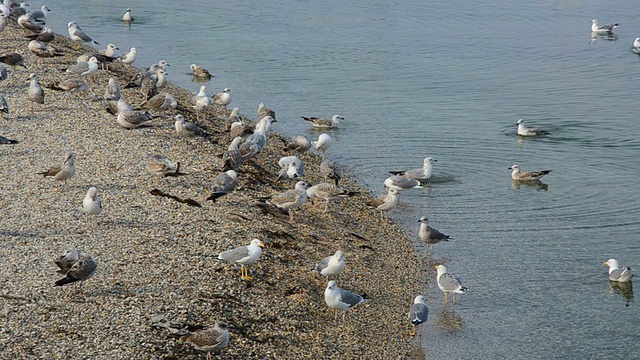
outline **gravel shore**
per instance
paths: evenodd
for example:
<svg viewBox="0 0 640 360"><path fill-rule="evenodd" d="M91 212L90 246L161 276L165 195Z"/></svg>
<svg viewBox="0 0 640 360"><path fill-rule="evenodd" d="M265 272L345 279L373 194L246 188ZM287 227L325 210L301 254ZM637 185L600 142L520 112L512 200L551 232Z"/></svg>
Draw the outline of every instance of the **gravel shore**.
<svg viewBox="0 0 640 360"><path fill-rule="evenodd" d="M323 213L324 204L305 204L292 226L287 215L265 213L255 205L258 198L294 187L292 182L276 181L278 164L285 138L273 132L265 149L241 169L237 190L214 203L205 200L210 194L210 183L223 167L219 156L231 141L226 133L228 110L210 105L205 121L198 124L212 137L185 139L175 134L173 113L151 121L152 127L130 130L121 128L106 110L102 95L110 76L123 86L139 70L124 64L109 64L109 71L101 70L85 79L92 90L87 94L46 90L44 106L27 102L28 76L36 72L42 85L68 79L62 69L76 63L76 58L91 49L74 50L70 40L58 35L52 45L66 53L63 57L40 59L27 50L26 32L10 22L0 36L3 53L15 51L23 55L28 69L9 67L9 79L0 83L0 91L6 96L11 112L0 120L0 135L20 142L14 145L0 145L0 215L0 232L2 267L0 298L0 359L197 359L206 357L166 329L152 326L152 320L159 316L196 329L222 319L231 325L229 346L218 357L228 359L301 359L305 358L378 359L425 358L417 343L408 336L406 313L415 296L426 288L425 279L434 277L425 258L412 249L412 242L397 225L381 221L378 213L366 208L372 194L347 175L342 186L361 195L331 203L328 213ZM334 322L334 313L324 303L325 278L311 271L316 261L339 250L345 251L347 266L337 280L341 288L368 295L369 299L348 313L346 323ZM60 277L52 260L73 247L93 255L99 268L78 293L75 286L53 287ZM251 282L240 280L240 268L215 259L221 251L247 244L256 237L267 245L259 261L250 268ZM146 158L158 153L180 163L185 176L158 179L147 172ZM61 163L66 151L76 152L76 173L66 184L35 174ZM95 186L104 205L102 214L88 218L79 210L89 187ZM318 169L319 157L309 152L301 157L306 166L304 179L312 184L323 181ZM202 208L149 194L155 188L179 198L196 200ZM164 88L186 106L191 92L171 84ZM138 89L125 89L122 96L136 107L143 100ZM240 109L245 117L255 119L255 109ZM286 104L270 104L268 99L254 99L275 109ZM195 112L182 111L187 120L196 121ZM188 64L172 64L176 67L188 68Z"/></svg>

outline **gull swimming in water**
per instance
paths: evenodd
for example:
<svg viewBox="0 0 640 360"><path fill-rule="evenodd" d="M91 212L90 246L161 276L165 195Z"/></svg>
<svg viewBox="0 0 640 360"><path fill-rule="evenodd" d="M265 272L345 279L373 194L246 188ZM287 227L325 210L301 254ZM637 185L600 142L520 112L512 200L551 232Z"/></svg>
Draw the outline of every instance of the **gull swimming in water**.
<svg viewBox="0 0 640 360"><path fill-rule="evenodd" d="M329 200L340 197L351 197L359 193L342 189L330 183L320 183L315 185L308 189L307 195L312 194L310 195L313 199L317 198L325 200L325 208L323 212L324 213L328 212Z"/></svg>
<svg viewBox="0 0 640 360"><path fill-rule="evenodd" d="M619 25L619 23L612 24L600 26L598 26L598 22L596 19L592 19L591 22L591 29L592 33L599 34L611 34L615 28L616 29Z"/></svg>
<svg viewBox="0 0 640 360"><path fill-rule="evenodd" d="M83 212L89 215L97 215L101 213L102 209L102 205L100 200L97 196L97 188L91 187L87 192L85 197L83 201Z"/></svg>
<svg viewBox="0 0 640 360"><path fill-rule="evenodd" d="M634 47L632 48L639 49L640 47L640 37L636 37L634 41L632 46Z"/></svg>
<svg viewBox="0 0 640 360"><path fill-rule="evenodd" d="M246 266L257 262L262 252L262 248L264 248L263 242L258 239L253 239L249 245L240 247L225 251L219 254L217 258L220 260L224 260L230 262L241 265L241 278L244 280L253 280L248 274L248 270Z"/></svg>
<svg viewBox="0 0 640 360"><path fill-rule="evenodd" d="M190 67L194 77L205 79L210 79L213 75L206 69L199 66L195 64L191 64Z"/></svg>
<svg viewBox="0 0 640 360"><path fill-rule="evenodd" d="M333 140L330 135L326 134L327 133L324 133L320 134L317 141L313 141L312 144L315 149L322 152L322 159L324 162L325 158L325 153L328 148L332 145L333 141Z"/></svg>
<svg viewBox="0 0 640 360"><path fill-rule="evenodd" d="M100 44L87 35L74 20L68 23L68 32L72 41L78 42L78 49L81 48L83 42L86 43L92 43L98 45Z"/></svg>
<svg viewBox="0 0 640 360"><path fill-rule="evenodd" d="M426 305L424 297L422 295L418 295L414 300L414 302L410 308L408 314L408 318L413 328L410 336L415 336L417 330L417 326L424 323L428 320L429 311Z"/></svg>
<svg viewBox="0 0 640 360"><path fill-rule="evenodd" d="M61 167L55 166L46 171L38 173L44 177L52 176L57 181L63 181L65 182L73 176L75 172L74 160L75 156L74 152L69 152L65 154L65 158Z"/></svg>
<svg viewBox="0 0 640 360"><path fill-rule="evenodd" d="M609 267L609 280L616 282L629 282L632 277L631 268L629 267L620 268L617 260L612 258L603 264Z"/></svg>
<svg viewBox="0 0 640 360"><path fill-rule="evenodd" d="M424 181L429 180L432 176L432 167L431 163L438 161L430 157L426 157L423 161L423 167L404 171L389 171L389 173L411 179L421 180Z"/></svg>
<svg viewBox="0 0 640 360"><path fill-rule="evenodd" d="M131 47L130 51L128 53L124 54L121 55L120 59L122 63L127 64L131 64L135 61L136 57L137 51L135 47Z"/></svg>
<svg viewBox="0 0 640 360"><path fill-rule="evenodd" d="M224 88L222 92L218 92L213 96L213 100L216 104L224 106L227 106L231 101L230 89L228 88Z"/></svg>
<svg viewBox="0 0 640 360"><path fill-rule="evenodd" d="M365 301L364 297L358 294L341 289L337 285L336 281L329 281L324 293L325 301L328 306L334 310L334 320L337 320L337 310L343 310L343 324L346 318L346 313L348 310Z"/></svg>
<svg viewBox="0 0 640 360"><path fill-rule="evenodd" d="M94 74L98 69L98 62L97 58L93 56L89 60L88 62L81 62L71 66L66 69L66 73L74 75L82 76L86 76Z"/></svg>
<svg viewBox="0 0 640 360"><path fill-rule="evenodd" d="M66 273L65 277L55 282L55 286L62 286L71 283L75 282L80 281L80 289L81 289L83 282L92 276L95 272L97 268L97 264L91 255L79 251L79 257L78 261L73 264Z"/></svg>
<svg viewBox="0 0 640 360"><path fill-rule="evenodd" d="M419 180L407 178L402 176L395 175L385 179L384 183L384 187L389 189L393 189L398 191L402 191L409 190L413 188L421 186L421 182Z"/></svg>
<svg viewBox="0 0 640 360"><path fill-rule="evenodd" d="M343 116L337 115L333 115L332 119L328 119L313 117L308 117L302 116L303 119L311 124L314 128L338 128L339 122L344 120Z"/></svg>
<svg viewBox="0 0 640 360"><path fill-rule="evenodd" d="M462 294L466 292L467 288L462 286L462 283L460 277L452 273L447 272L447 268L443 265L436 265L437 275L437 283L439 288L444 292L445 296L445 304L448 303L448 294L451 293L452 294L453 304L455 305L456 294Z"/></svg>
<svg viewBox="0 0 640 360"><path fill-rule="evenodd" d="M398 191L389 187L387 194L379 196L370 202L369 206L379 211L381 215L381 220L385 218L385 213L395 208L399 203Z"/></svg>
<svg viewBox="0 0 640 360"><path fill-rule="evenodd" d="M519 119L516 124L517 124L517 134L521 136L532 136L547 135L550 133L547 131L542 129L534 128L527 128L524 122L524 119Z"/></svg>
<svg viewBox="0 0 640 360"><path fill-rule="evenodd" d="M175 127L177 134L183 137L200 137L204 135L204 132L194 123L190 122L186 122L183 115L179 114L175 116Z"/></svg>
<svg viewBox="0 0 640 360"><path fill-rule="evenodd" d="M130 22L135 21L135 18L133 18L131 10L128 7L123 15L122 14L121 20L125 22Z"/></svg>
<svg viewBox="0 0 640 360"><path fill-rule="evenodd" d="M508 168L508 170L512 170L511 177L513 180L522 181L529 181L538 180L549 173L553 170L530 171L522 172L517 164L515 164Z"/></svg>
<svg viewBox="0 0 640 360"><path fill-rule="evenodd" d="M285 192L277 194L271 197L267 202L268 204L273 205L280 209L288 211L290 222L293 223L293 211L299 208L306 202L307 198L307 189L310 185L304 181L298 181L295 186L294 189L285 191Z"/></svg>
<svg viewBox="0 0 640 360"><path fill-rule="evenodd" d="M159 154L155 154L148 158L147 163L147 168L149 172L156 176L162 177L171 176L184 175L179 172L180 168L180 163L171 161L165 156Z"/></svg>
<svg viewBox="0 0 640 360"><path fill-rule="evenodd" d="M200 351L206 352L207 360L211 360L211 352L218 353L229 344L229 337L228 324L217 320L214 325L198 331L190 333L181 337L179 341L185 342L191 345L195 348Z"/></svg>
<svg viewBox="0 0 640 360"><path fill-rule="evenodd" d="M228 170L217 175L213 182L212 189L212 194L206 199L215 202L219 198L233 191L237 185L237 173L233 170Z"/></svg>
<svg viewBox="0 0 640 360"><path fill-rule="evenodd" d="M434 244L444 241L450 241L450 236L444 234L433 228L428 225L429 221L427 217L423 216L417 221L420 223L419 234L419 238L423 241L430 247Z"/></svg>
<svg viewBox="0 0 640 360"><path fill-rule="evenodd" d="M342 178L343 174L342 169L334 162L329 160L325 160L321 162L319 169L321 174L325 177L325 182L327 178L329 178L334 180L336 186L339 186L339 182Z"/></svg>
<svg viewBox="0 0 640 360"><path fill-rule="evenodd" d="M335 254L331 256L326 257L315 264L314 272L315 271L328 278L335 278L341 274L345 266L345 255L343 251L337 250Z"/></svg>

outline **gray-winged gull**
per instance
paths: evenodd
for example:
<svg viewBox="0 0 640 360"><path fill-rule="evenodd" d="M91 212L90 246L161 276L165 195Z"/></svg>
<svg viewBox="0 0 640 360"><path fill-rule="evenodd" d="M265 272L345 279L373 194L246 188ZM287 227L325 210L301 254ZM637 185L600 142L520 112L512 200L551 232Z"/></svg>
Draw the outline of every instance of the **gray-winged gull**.
<svg viewBox="0 0 640 360"><path fill-rule="evenodd" d="M466 292L467 288L463 286L460 277L452 273L447 272L447 268L443 265L435 265L437 272L437 284L440 289L444 292L445 298L445 304L448 303L448 294L451 293L452 294L453 304L455 305L456 294L462 294Z"/></svg>
<svg viewBox="0 0 640 360"><path fill-rule="evenodd" d="M341 289L337 285L336 281L329 281L324 293L325 302L330 308L334 309L334 320L337 320L337 310L343 310L343 322L345 321L346 313L348 310L365 301L364 297L358 294Z"/></svg>
<svg viewBox="0 0 640 360"><path fill-rule="evenodd" d="M98 67L98 62L97 57L93 56L86 62L80 62L69 67L66 70L67 73L80 76L86 76L91 75L97 71L99 66Z"/></svg>
<svg viewBox="0 0 640 360"><path fill-rule="evenodd" d="M217 175L213 182L212 187L212 193L207 199L215 202L217 199L233 191L237 185L237 173L233 170L228 170Z"/></svg>
<svg viewBox="0 0 640 360"><path fill-rule="evenodd" d="M79 257L78 261L73 264L66 273L65 277L55 282L55 286L61 286L75 282L80 281L80 289L81 289L83 282L92 276L95 272L97 268L97 264L91 255L87 254L83 252L79 252Z"/></svg>
<svg viewBox="0 0 640 360"><path fill-rule="evenodd" d="M609 280L617 282L627 282L631 280L632 276L631 268L629 267L620 268L617 260L612 258L603 264L609 267Z"/></svg>
<svg viewBox="0 0 640 360"><path fill-rule="evenodd" d="M262 248L264 248L263 242L258 239L253 239L249 245L240 247L225 251L219 254L217 258L220 260L224 260L230 262L241 265L241 278L244 280L253 280L248 274L248 270L246 266L255 263L259 258L262 252Z"/></svg>
<svg viewBox="0 0 640 360"><path fill-rule="evenodd" d="M204 135L204 132L194 123L185 121L184 116L180 114L175 116L175 124L174 124L177 134L183 137L200 137Z"/></svg>
<svg viewBox="0 0 640 360"><path fill-rule="evenodd" d="M217 105L227 106L231 101L230 89L228 88L224 88L222 92L219 92L214 95L212 99L214 103L219 104Z"/></svg>
<svg viewBox="0 0 640 360"><path fill-rule="evenodd" d="M335 254L331 256L326 257L316 263L314 270L315 271L328 278L335 278L341 274L345 266L345 255L343 251L337 250Z"/></svg>
<svg viewBox="0 0 640 360"><path fill-rule="evenodd" d="M45 100L45 95L44 90L41 86L38 81L38 76L32 72L29 77L30 86L29 86L27 94L27 100L32 103L44 104Z"/></svg>
<svg viewBox="0 0 640 360"><path fill-rule="evenodd" d="M513 180L522 181L529 181L538 180L549 173L553 170L530 171L521 171L518 165L515 164L508 168L508 170L512 170L511 177Z"/></svg>
<svg viewBox="0 0 640 360"><path fill-rule="evenodd" d="M418 295L414 300L414 302L411 306L408 313L408 318L410 322L413 326L411 336L415 335L417 330L417 326L424 323L428 320L429 311L424 298L422 295Z"/></svg>
<svg viewBox="0 0 640 360"><path fill-rule="evenodd" d="M102 205L100 200L97 195L97 188L91 186L87 192L85 197L83 200L83 212L88 215L97 215L101 213L102 209Z"/></svg>
<svg viewBox="0 0 640 360"><path fill-rule="evenodd" d="M307 198L307 189L310 185L304 181L298 181L293 189L275 195L270 198L267 203L275 206L280 209L288 211L290 222L293 223L293 211L299 208L306 202Z"/></svg>
<svg viewBox="0 0 640 360"><path fill-rule="evenodd" d="M277 180L284 178L294 179L298 179L304 175L304 165L303 161L299 158L295 156L287 156L281 158L278 162L281 168L278 175Z"/></svg>
<svg viewBox="0 0 640 360"><path fill-rule="evenodd" d="M118 85L113 77L109 77L108 84L105 90L104 97L105 100L112 100L117 101L120 99L121 95L121 87Z"/></svg>
<svg viewBox="0 0 640 360"><path fill-rule="evenodd" d="M402 191L409 190L416 187L418 187L422 184L419 180L407 178L402 176L395 175L388 178L384 180L384 187L388 189L393 189L398 191Z"/></svg>
<svg viewBox="0 0 640 360"><path fill-rule="evenodd" d="M81 48L83 42L86 43L92 43L98 45L100 44L87 35L74 20L68 23L68 32L70 37L72 41L78 42L78 49Z"/></svg>
<svg viewBox="0 0 640 360"><path fill-rule="evenodd" d="M399 171L389 171L391 174L413 179L424 181L429 180L432 176L432 162L438 162L431 157L426 157L423 161L423 168L417 168L409 170Z"/></svg>
<svg viewBox="0 0 640 360"><path fill-rule="evenodd" d="M384 219L385 213L389 211L394 209L399 204L399 200L398 191L390 188L386 195L382 195L377 197L370 202L369 206L379 211L381 215L381 219Z"/></svg>
<svg viewBox="0 0 640 360"><path fill-rule="evenodd" d="M444 234L433 228L428 225L429 221L427 217L423 216L417 221L420 223L419 232L419 238L423 241L430 247L434 244L444 241L450 241L450 236Z"/></svg>
<svg viewBox="0 0 640 360"><path fill-rule="evenodd" d="M79 260L80 256L80 252L74 248L69 250L65 251L65 253L59 257L53 260L54 264L56 264L59 269L57 273L64 275L68 272L75 263Z"/></svg>
<svg viewBox="0 0 640 360"><path fill-rule="evenodd" d="M598 22L596 19L592 19L591 22L591 29L592 33L601 34L608 34L612 33L614 29L616 29L619 25L618 23L600 26L598 26Z"/></svg>

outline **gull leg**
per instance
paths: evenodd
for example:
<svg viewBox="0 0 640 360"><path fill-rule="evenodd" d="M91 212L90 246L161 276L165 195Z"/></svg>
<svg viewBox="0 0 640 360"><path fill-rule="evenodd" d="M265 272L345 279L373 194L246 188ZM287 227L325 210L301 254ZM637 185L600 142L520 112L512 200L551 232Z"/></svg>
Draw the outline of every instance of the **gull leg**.
<svg viewBox="0 0 640 360"><path fill-rule="evenodd" d="M445 304L449 303L448 302L448 293L445 292L444 294L445 298Z"/></svg>
<svg viewBox="0 0 640 360"><path fill-rule="evenodd" d="M413 326L410 331L410 336L413 337L416 335L416 328L417 327Z"/></svg>
<svg viewBox="0 0 640 360"><path fill-rule="evenodd" d="M289 210L288 212L289 212L290 223L293 223L294 222L293 215L293 211Z"/></svg>
<svg viewBox="0 0 640 360"><path fill-rule="evenodd" d="M327 199L325 204L325 208L323 213L326 213L328 210L329 199Z"/></svg>
<svg viewBox="0 0 640 360"><path fill-rule="evenodd" d="M211 360L211 353L209 352L207 352L207 360Z"/></svg>

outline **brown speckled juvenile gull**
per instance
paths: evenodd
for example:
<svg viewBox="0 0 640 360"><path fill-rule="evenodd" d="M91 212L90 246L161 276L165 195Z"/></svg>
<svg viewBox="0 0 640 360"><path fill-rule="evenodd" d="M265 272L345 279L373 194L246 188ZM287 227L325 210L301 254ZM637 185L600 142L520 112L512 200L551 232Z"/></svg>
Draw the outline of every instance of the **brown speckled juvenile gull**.
<svg viewBox="0 0 640 360"><path fill-rule="evenodd" d="M47 43L36 40L31 40L28 45L29 51L35 55L41 58L47 58L64 56L65 54L56 49L52 47Z"/></svg>
<svg viewBox="0 0 640 360"><path fill-rule="evenodd" d="M209 79L213 76L207 69L200 67L199 66L195 64L191 64L190 67L194 77L205 79Z"/></svg>
<svg viewBox="0 0 640 360"><path fill-rule="evenodd" d="M307 190L306 190L309 185L306 181L298 181L296 184L294 189L285 191L285 192L277 194L270 198L267 202L268 203L288 212L291 224L293 222L293 210L300 208L307 200Z"/></svg>
<svg viewBox="0 0 640 360"><path fill-rule="evenodd" d="M146 123L154 118L148 111L125 110L118 113L116 121L118 125L128 129L132 129L137 128L142 126L146 126L145 122Z"/></svg>
<svg viewBox="0 0 640 360"><path fill-rule="evenodd" d="M428 225L429 221L427 217L423 216L417 221L420 223L419 234L419 238L423 241L430 247L434 244L444 241L448 241L451 239L450 236L444 234L433 228Z"/></svg>
<svg viewBox="0 0 640 360"><path fill-rule="evenodd" d="M538 180L551 172L551 170L531 171L524 171L526 172L521 171L518 165L515 164L508 168L508 170L512 170L511 177L513 180L522 181L529 181Z"/></svg>
<svg viewBox="0 0 640 360"><path fill-rule="evenodd" d="M413 179L425 181L430 179L432 176L432 167L431 162L438 162L431 157L426 157L423 161L423 168L417 168L409 170L393 171L389 171L391 174Z"/></svg>
<svg viewBox="0 0 640 360"><path fill-rule="evenodd" d="M228 170L217 175L213 182L212 187L212 193L207 199L215 202L217 199L233 191L237 184L237 173L233 170Z"/></svg>
<svg viewBox="0 0 640 360"><path fill-rule="evenodd" d="M235 137L229 146L227 151L223 155L222 159L223 165L223 171L233 170L238 171L242 164L242 155L239 149L239 145L244 141L241 137Z"/></svg>
<svg viewBox="0 0 640 360"><path fill-rule="evenodd" d="M67 272L66 271L65 277L55 282L55 286L61 286L75 282L80 281L80 289L82 286L83 282L92 276L95 272L97 268L97 264L91 255L79 251L79 258L77 262L73 264Z"/></svg>
<svg viewBox="0 0 640 360"><path fill-rule="evenodd" d="M146 108L158 111L165 111L174 110L177 108L178 104L177 100L172 95L165 92L161 92L152 97L146 102L143 101L141 105Z"/></svg>
<svg viewBox="0 0 640 360"><path fill-rule="evenodd" d="M157 154L149 157L147 161L147 168L150 173L156 176L163 177L175 175L179 173L180 166L180 162L174 162L170 161L167 157L159 154Z"/></svg>
<svg viewBox="0 0 640 360"><path fill-rule="evenodd" d="M87 92L90 90L86 82L80 79L70 79L59 82L55 82L47 87L50 89L58 91L70 91Z"/></svg>
<svg viewBox="0 0 640 360"><path fill-rule="evenodd" d="M25 14L20 16L17 20L18 25L24 29L32 32L37 33L41 32L43 30L43 26L39 24L34 22L34 18L32 14L31 13L27 13Z"/></svg>
<svg viewBox="0 0 640 360"><path fill-rule="evenodd" d="M350 197L356 195L357 193L342 189L330 183L319 183L309 188L307 192L308 195L313 198L317 198L325 200L325 207L324 212L326 213L328 210L329 200L340 197Z"/></svg>
<svg viewBox="0 0 640 360"><path fill-rule="evenodd" d="M333 115L332 119L328 119L313 117L308 117L302 116L303 119L311 124L314 128L337 128L340 121L344 120L343 116L337 115Z"/></svg>
<svg viewBox="0 0 640 360"><path fill-rule="evenodd" d="M345 266L345 255L343 251L339 250L333 255L326 257L318 262L316 264L314 270L318 272L322 275L328 278L335 278L341 274Z"/></svg>
<svg viewBox="0 0 640 360"><path fill-rule="evenodd" d="M258 239L253 239L249 245L240 247L225 251L219 254L217 258L220 260L224 260L232 263L241 265L241 278L244 280L253 280L248 274L248 270L246 266L255 263L259 258L262 252L264 246L263 242Z"/></svg>
<svg viewBox="0 0 640 360"><path fill-rule="evenodd" d="M57 181L63 181L65 182L72 177L75 173L75 168L74 163L75 153L69 152L65 154L65 158L61 167L53 166L49 170L42 172L37 173L44 176L44 177L51 176Z"/></svg>
<svg viewBox="0 0 640 360"><path fill-rule="evenodd" d="M217 353L227 346L229 341L228 325L224 322L218 321L213 326L191 333L180 338L180 341L188 343L198 350L207 353L207 360L211 360L211 352Z"/></svg>
<svg viewBox="0 0 640 360"><path fill-rule="evenodd" d="M261 102L258 106L257 115L258 115L257 119L259 120L266 116L270 116L274 119L276 119L276 115L274 110L268 107L267 107L262 103Z"/></svg>
<svg viewBox="0 0 640 360"><path fill-rule="evenodd" d="M24 37L31 40L36 40L47 43L52 41L55 39L55 35L52 29L48 27L45 26L40 33L34 34L29 34Z"/></svg>
<svg viewBox="0 0 640 360"><path fill-rule="evenodd" d="M393 209L397 206L399 202L398 191L394 189L388 189L387 195L383 195L379 196L373 200L371 202L369 205L379 211L381 215L381 219L384 219L384 214L389 211Z"/></svg>
<svg viewBox="0 0 640 360"><path fill-rule="evenodd" d="M284 150L290 150L295 151L301 153L306 152L311 146L311 142L307 136L301 135L294 135L285 147Z"/></svg>
<svg viewBox="0 0 640 360"><path fill-rule="evenodd" d="M27 67L24 62L24 58L20 54L16 53L9 53L11 54L7 54L0 56L0 62L13 67L18 66L23 66L21 67L27 68Z"/></svg>

